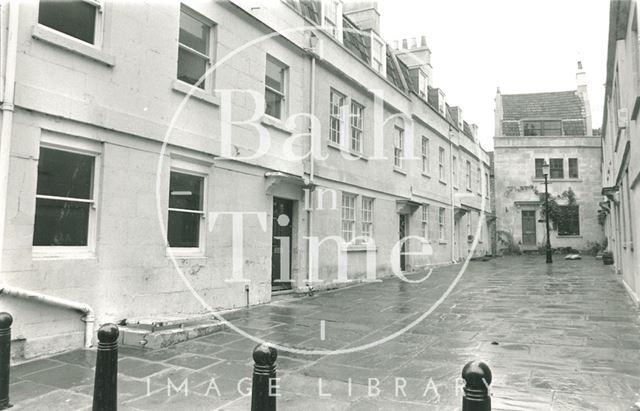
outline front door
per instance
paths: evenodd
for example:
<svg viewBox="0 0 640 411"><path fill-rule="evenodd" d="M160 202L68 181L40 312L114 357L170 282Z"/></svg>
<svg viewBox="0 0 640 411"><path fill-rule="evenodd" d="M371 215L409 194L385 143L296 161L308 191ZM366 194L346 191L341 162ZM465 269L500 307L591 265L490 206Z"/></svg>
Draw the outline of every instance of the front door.
<svg viewBox="0 0 640 411"><path fill-rule="evenodd" d="M522 210L522 244L526 246L536 246L536 210Z"/></svg>
<svg viewBox="0 0 640 411"><path fill-rule="evenodd" d="M406 242L402 241L406 236L407 230L407 215L403 214L399 214L399 238L401 242L400 255L400 267L402 271L406 271L406 259L405 252Z"/></svg>
<svg viewBox="0 0 640 411"><path fill-rule="evenodd" d="M291 259L292 249L293 201L274 197L273 202L272 230L273 234L272 241L272 290L275 291L291 288Z"/></svg>

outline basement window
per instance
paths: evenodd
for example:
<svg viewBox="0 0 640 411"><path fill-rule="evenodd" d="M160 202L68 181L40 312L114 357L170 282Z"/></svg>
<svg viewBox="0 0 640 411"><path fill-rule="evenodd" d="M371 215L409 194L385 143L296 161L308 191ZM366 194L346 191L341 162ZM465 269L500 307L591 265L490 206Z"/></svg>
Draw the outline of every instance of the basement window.
<svg viewBox="0 0 640 411"><path fill-rule="evenodd" d="M36 204L33 237L34 255L53 255L68 256L74 253L90 252L95 243L96 207L95 187L97 180L97 154L81 152L73 149L61 149L43 145L40 149L36 195Z"/></svg>
<svg viewBox="0 0 640 411"><path fill-rule="evenodd" d="M95 45L98 43L98 36L101 31L102 19L102 5L100 1L92 0L41 0L39 6L38 23L87 43Z"/></svg>

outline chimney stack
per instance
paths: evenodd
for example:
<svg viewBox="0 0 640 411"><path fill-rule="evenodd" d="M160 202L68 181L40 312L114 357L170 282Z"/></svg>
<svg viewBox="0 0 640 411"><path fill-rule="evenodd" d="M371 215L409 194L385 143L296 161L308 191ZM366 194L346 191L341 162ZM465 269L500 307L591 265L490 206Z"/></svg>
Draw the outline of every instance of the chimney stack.
<svg viewBox="0 0 640 411"><path fill-rule="evenodd" d="M377 8L377 0L351 0L349 1L345 1L343 7L343 13L350 19L351 19L360 30L367 31L371 30L380 36L380 15Z"/></svg>

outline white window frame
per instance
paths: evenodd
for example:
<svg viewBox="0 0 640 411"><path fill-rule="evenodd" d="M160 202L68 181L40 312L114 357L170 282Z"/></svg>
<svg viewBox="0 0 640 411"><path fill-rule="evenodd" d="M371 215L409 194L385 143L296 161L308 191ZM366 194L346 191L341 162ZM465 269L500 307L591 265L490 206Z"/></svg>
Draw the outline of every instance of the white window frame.
<svg viewBox="0 0 640 411"><path fill-rule="evenodd" d="M341 202L341 236L344 242L348 244L352 242L356 238L357 210L357 195L351 193L343 192ZM350 224L350 230L345 230L345 222ZM352 201L352 208L350 204L345 204L345 200ZM349 214L345 218L345 210ZM351 237L348 240L347 237ZM345 234L349 234L348 236Z"/></svg>
<svg viewBox="0 0 640 411"><path fill-rule="evenodd" d="M265 115L280 121L282 121L287 118L288 114L288 98L287 98L289 91L288 83L289 81L289 66L285 64L278 59L267 53L265 60ZM274 89L266 84L266 67L269 61L274 64L280 67L282 71L282 84L283 90L281 91ZM281 96L281 110L280 117L276 117L266 114L266 91L267 89L271 92L280 96Z"/></svg>
<svg viewBox="0 0 640 411"><path fill-rule="evenodd" d="M466 186L467 190L472 190L471 173L471 162L467 160L465 164L465 170Z"/></svg>
<svg viewBox="0 0 640 411"><path fill-rule="evenodd" d="M81 44L89 46L96 49L101 49L103 41L104 19L104 0L80 0L91 5L96 8L94 27L94 39L93 43L89 43L77 38L40 23L39 22L39 1L38 4L38 15L36 19L39 28L43 29L67 39L70 39Z"/></svg>
<svg viewBox="0 0 640 411"><path fill-rule="evenodd" d="M350 107L350 145L349 147L351 151L362 154L363 150L364 126L364 114L365 106L354 100L351 98ZM353 109L359 110L359 114ZM356 148L354 148L354 143L356 143Z"/></svg>
<svg viewBox="0 0 640 411"><path fill-rule="evenodd" d="M486 198L490 198L490 180L489 173L487 172L485 172L485 196Z"/></svg>
<svg viewBox="0 0 640 411"><path fill-rule="evenodd" d="M439 158L438 156L439 162L439 180L443 182L444 182L445 172L445 164L444 166L445 158L445 151L443 147L439 147Z"/></svg>
<svg viewBox="0 0 640 411"><path fill-rule="evenodd" d="M430 142L429 138L425 136L422 136L421 145L422 170L422 174L429 175L430 173L429 150Z"/></svg>
<svg viewBox="0 0 640 411"><path fill-rule="evenodd" d="M343 12L343 5L342 1L338 0L322 0L322 9L321 24L322 28L328 32L329 34L340 42L344 41L343 40L343 24L342 20ZM335 22L331 20L328 16L327 10L330 4L334 4L336 11Z"/></svg>
<svg viewBox="0 0 640 411"><path fill-rule="evenodd" d="M457 156L453 155L452 158L452 184L455 189L459 186L458 173L458 169Z"/></svg>
<svg viewBox="0 0 640 411"><path fill-rule="evenodd" d="M166 255L173 257L204 257L206 248L207 206L209 167L184 160L172 158L169 173L167 177L167 187L169 191L167 193L167 208L165 224L166 230ZM170 183L170 178L171 172L191 175L203 178L202 187L202 209L199 213L193 210L174 209L169 207ZM187 212L201 215L199 231L199 242L198 247L169 247L168 237L169 211Z"/></svg>
<svg viewBox="0 0 640 411"><path fill-rule="evenodd" d="M360 235L369 239L373 239L374 233L374 198L365 196L360 196L362 197L361 202L361 221L360 228L361 226L361 231Z"/></svg>
<svg viewBox="0 0 640 411"><path fill-rule="evenodd" d="M440 207L439 210L438 218L439 230L439 241L442 242L446 240L446 210L444 207Z"/></svg>
<svg viewBox="0 0 640 411"><path fill-rule="evenodd" d="M405 137L404 134L404 129L403 129L395 125L394 130L394 167L396 168L403 169L404 163Z"/></svg>
<svg viewBox="0 0 640 411"><path fill-rule="evenodd" d="M477 174L476 178L477 184L477 193L480 197L482 194L482 172L480 167L477 167Z"/></svg>
<svg viewBox="0 0 640 411"><path fill-rule="evenodd" d="M429 204L424 203L422 206L421 222L422 222L423 237L425 241L429 241Z"/></svg>
<svg viewBox="0 0 640 411"><path fill-rule="evenodd" d="M91 258L95 257L98 211L100 198L99 197L100 190L99 185L100 180L102 147L101 143L91 140L47 132L43 131L40 144L40 147L45 148L90 156L94 157L94 165L92 183L92 200L68 198L70 201L83 202L88 202L92 204L89 210L89 219L87 227L87 246L32 246L32 255L34 259L72 259ZM38 195L36 191L35 198L62 199L67 199L63 197L40 195ZM34 230L35 228L35 211L34 213Z"/></svg>
<svg viewBox="0 0 640 411"><path fill-rule="evenodd" d="M341 93L333 88L330 88L330 96L329 125L329 140L331 143L339 145L344 144L344 140L343 138L345 126L344 123L344 109L347 98L345 94ZM334 95L338 97L340 101L338 108L338 113L334 113ZM338 129L333 128L332 119L336 119L338 124ZM335 132L336 139L333 138Z"/></svg>
<svg viewBox="0 0 640 411"><path fill-rule="evenodd" d="M370 55L371 55L371 59L370 63L372 68L381 75L386 76L386 44L375 32L371 31L371 38L370 42L371 46ZM379 46L378 50L379 52L379 60L376 56L376 49L373 47L376 47Z"/></svg>
<svg viewBox="0 0 640 411"><path fill-rule="evenodd" d="M179 39L180 23L179 25L180 15L178 18L178 31L177 36L178 50L182 49L199 57L207 60L205 68L204 88L200 88L177 78L177 70L179 62L179 52L176 56L176 80L183 84L185 84L189 87L193 87L199 90L202 90L208 93L212 93L214 89L214 73L209 73L210 68L212 67L216 60L216 54L217 24L211 20L185 5L181 3L180 10L180 14L183 12L205 25L209 26L209 35L207 47L209 54L207 55L200 52L180 43Z"/></svg>

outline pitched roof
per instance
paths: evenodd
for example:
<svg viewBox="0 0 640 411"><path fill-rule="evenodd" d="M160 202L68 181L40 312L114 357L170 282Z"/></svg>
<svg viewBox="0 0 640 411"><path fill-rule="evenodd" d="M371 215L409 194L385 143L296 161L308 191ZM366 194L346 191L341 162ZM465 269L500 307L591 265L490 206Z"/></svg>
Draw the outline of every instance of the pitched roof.
<svg viewBox="0 0 640 411"><path fill-rule="evenodd" d="M346 48L355 54L359 59L368 64L370 61L370 37L361 32L353 22L345 16L343 16L343 42Z"/></svg>
<svg viewBox="0 0 640 411"><path fill-rule="evenodd" d="M579 119L585 117L585 111L584 102L576 91L565 91L561 92L552 92L521 94L502 94L503 120L517 120L529 118L570 119Z"/></svg>

